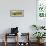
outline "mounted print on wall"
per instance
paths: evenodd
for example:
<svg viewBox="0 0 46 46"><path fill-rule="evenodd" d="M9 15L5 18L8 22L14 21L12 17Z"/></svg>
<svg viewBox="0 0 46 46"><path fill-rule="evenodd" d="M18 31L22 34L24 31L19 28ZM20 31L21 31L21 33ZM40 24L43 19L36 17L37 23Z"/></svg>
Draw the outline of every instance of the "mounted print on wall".
<svg viewBox="0 0 46 46"><path fill-rule="evenodd" d="M24 10L11 10L10 12L10 16L15 17L23 17L24 15Z"/></svg>
<svg viewBox="0 0 46 46"><path fill-rule="evenodd" d="M43 18L46 17L46 0L37 0L37 14L40 18L43 17Z"/></svg>

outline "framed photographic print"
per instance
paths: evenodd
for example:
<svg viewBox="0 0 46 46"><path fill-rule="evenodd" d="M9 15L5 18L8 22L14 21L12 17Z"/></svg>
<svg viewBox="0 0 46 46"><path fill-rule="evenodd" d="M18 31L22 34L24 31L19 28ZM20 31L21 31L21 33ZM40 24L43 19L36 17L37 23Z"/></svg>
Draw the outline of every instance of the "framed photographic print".
<svg viewBox="0 0 46 46"><path fill-rule="evenodd" d="M40 18L46 18L46 0L37 0L37 14L39 17Z"/></svg>
<svg viewBox="0 0 46 46"><path fill-rule="evenodd" d="M10 16L15 17L23 17L24 15L24 10L11 10L10 12Z"/></svg>

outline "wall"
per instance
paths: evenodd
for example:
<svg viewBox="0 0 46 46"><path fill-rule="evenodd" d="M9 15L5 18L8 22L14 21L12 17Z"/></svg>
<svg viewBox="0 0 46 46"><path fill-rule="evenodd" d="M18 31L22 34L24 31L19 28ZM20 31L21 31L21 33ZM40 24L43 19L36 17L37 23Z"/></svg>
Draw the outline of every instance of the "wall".
<svg viewBox="0 0 46 46"><path fill-rule="evenodd" d="M0 34L2 34L6 32L11 32L8 30L6 30L12 27L17 27L15 26L19 27L19 32L30 32L30 35L32 35L32 31L30 26L33 24L36 24L36 0L0 0ZM20 9L24 10L24 17L11 17L10 14L10 10L15 10L13 9L18 10L16 9L22 10Z"/></svg>

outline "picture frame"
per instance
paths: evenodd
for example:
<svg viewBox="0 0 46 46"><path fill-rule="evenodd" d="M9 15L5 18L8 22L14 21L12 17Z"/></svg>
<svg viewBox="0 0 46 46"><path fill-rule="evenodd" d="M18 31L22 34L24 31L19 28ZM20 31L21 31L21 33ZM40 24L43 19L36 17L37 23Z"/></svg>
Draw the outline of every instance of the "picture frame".
<svg viewBox="0 0 46 46"><path fill-rule="evenodd" d="M46 25L45 22L46 24L45 19L46 21L46 4L42 3L45 1L46 3L46 0L37 0L36 3L36 24L39 25L44 25L42 26Z"/></svg>
<svg viewBox="0 0 46 46"><path fill-rule="evenodd" d="M24 10L10 10L10 16L13 17L23 17L24 15Z"/></svg>

